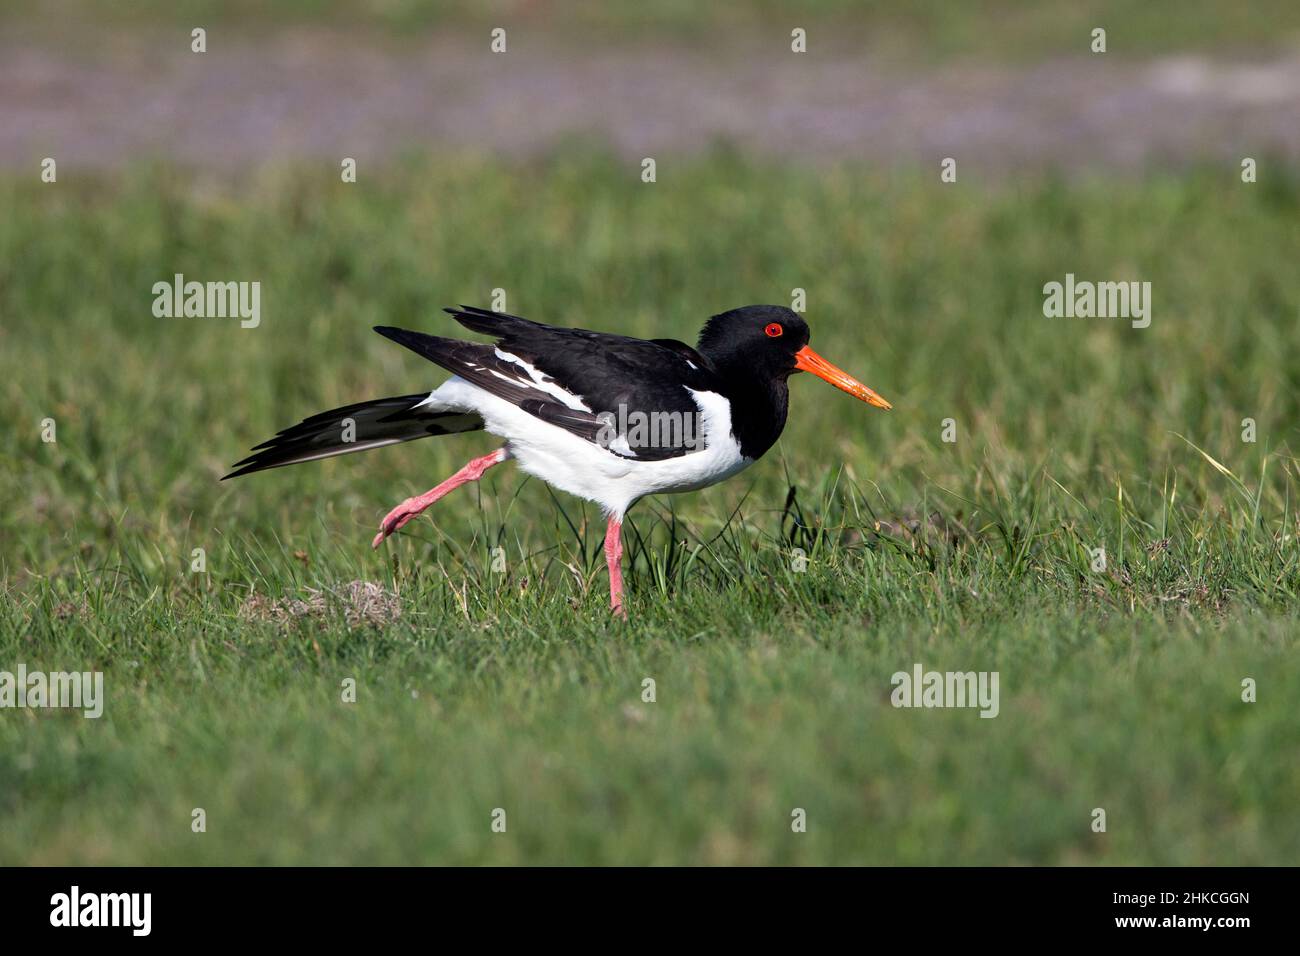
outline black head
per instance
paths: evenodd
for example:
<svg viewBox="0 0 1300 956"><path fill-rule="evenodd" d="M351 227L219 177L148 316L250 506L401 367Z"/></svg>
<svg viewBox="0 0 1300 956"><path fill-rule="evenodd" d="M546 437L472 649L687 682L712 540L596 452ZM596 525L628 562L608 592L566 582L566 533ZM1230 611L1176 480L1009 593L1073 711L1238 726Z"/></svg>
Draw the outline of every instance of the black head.
<svg viewBox="0 0 1300 956"><path fill-rule="evenodd" d="M783 382L795 371L808 371L865 402L886 409L892 407L881 396L820 356L809 347L810 330L803 318L788 308L772 305L752 305L731 310L712 317L706 324L699 339L698 350L726 375L744 377L757 382Z"/></svg>
<svg viewBox="0 0 1300 956"><path fill-rule="evenodd" d="M700 335L698 351L720 367L745 368L758 377L784 379L796 370L796 354L809 343L810 331L806 322L796 313L786 307L771 305L752 305L735 309L713 316L706 324Z"/></svg>

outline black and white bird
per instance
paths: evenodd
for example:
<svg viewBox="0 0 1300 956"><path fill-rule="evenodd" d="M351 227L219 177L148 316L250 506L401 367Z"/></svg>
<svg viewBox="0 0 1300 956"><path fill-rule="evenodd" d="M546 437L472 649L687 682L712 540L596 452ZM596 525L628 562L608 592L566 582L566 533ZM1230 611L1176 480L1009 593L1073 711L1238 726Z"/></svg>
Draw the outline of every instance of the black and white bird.
<svg viewBox="0 0 1300 956"><path fill-rule="evenodd" d="M551 486L600 505L608 519L605 543L612 611L623 616L621 523L628 509L643 496L698 490L734 475L762 456L780 436L787 418L790 374L806 370L865 402L886 410L892 407L883 398L809 348L810 328L800 316L785 307L757 304L718 314L705 324L695 349L675 339L646 340L580 329L549 326L507 314L466 307L446 310L468 329L496 339L494 344L475 343L389 327L374 330L450 371L453 376L431 392L364 402L317 414L263 442L225 478L422 438L483 429L506 440L501 448L475 460L426 493L408 499L386 514L372 543L374 547L455 488L480 478L490 467L510 459Z"/></svg>

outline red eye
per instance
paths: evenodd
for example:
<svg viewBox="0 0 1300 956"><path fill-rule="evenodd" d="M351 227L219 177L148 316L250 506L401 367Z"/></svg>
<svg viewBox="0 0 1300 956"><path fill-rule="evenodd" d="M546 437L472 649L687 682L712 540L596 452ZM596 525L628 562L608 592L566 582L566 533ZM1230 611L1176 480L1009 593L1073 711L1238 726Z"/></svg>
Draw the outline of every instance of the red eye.
<svg viewBox="0 0 1300 956"><path fill-rule="evenodd" d="M769 323L765 329L765 334L770 337L780 337L783 333L783 327L777 323Z"/></svg>

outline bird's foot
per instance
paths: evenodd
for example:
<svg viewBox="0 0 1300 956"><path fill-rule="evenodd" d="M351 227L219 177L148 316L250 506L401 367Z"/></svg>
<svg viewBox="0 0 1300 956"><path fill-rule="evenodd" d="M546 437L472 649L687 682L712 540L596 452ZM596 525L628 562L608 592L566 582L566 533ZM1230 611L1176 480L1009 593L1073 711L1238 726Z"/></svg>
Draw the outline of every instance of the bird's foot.
<svg viewBox="0 0 1300 956"><path fill-rule="evenodd" d="M472 460L455 474L428 492L407 499L390 511L383 520L379 531L372 541L372 548L377 549L383 541L452 490L468 482L479 480L488 469L508 459L510 455L506 447Z"/></svg>
<svg viewBox="0 0 1300 956"><path fill-rule="evenodd" d="M430 492L423 495L415 496L407 499L390 511L381 522L381 526L379 531L372 540L372 548L377 549L382 542L390 535L394 533L433 504L438 499L432 496L434 492Z"/></svg>

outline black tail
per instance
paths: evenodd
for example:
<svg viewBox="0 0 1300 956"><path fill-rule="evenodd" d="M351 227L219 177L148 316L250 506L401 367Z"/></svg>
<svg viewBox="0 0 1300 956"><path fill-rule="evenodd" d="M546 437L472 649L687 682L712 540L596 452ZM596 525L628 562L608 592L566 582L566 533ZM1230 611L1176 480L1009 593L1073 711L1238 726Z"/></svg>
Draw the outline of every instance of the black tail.
<svg viewBox="0 0 1300 956"><path fill-rule="evenodd" d="M431 436L479 430L484 427L480 417L474 413L422 411L417 407L428 397L428 393L380 399L342 407L315 415L294 426L281 431L273 438L255 447L254 454L233 466L236 470L224 476L222 480L281 466L331 457Z"/></svg>

